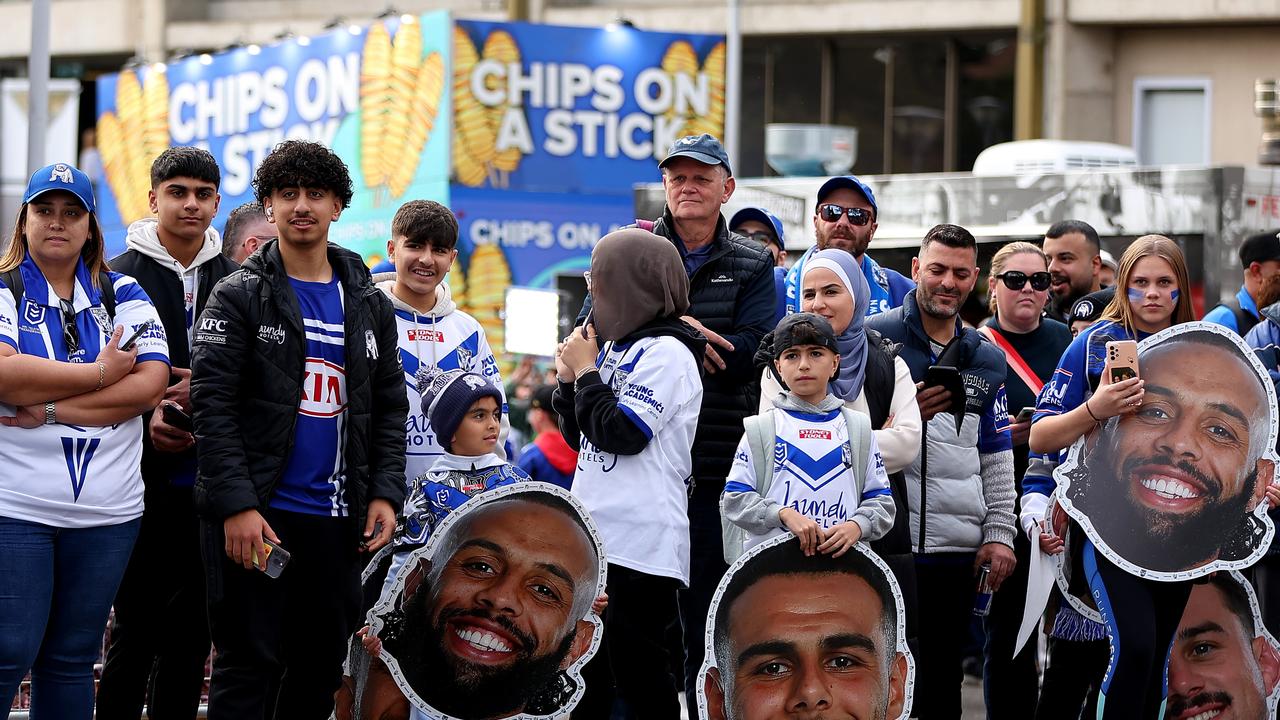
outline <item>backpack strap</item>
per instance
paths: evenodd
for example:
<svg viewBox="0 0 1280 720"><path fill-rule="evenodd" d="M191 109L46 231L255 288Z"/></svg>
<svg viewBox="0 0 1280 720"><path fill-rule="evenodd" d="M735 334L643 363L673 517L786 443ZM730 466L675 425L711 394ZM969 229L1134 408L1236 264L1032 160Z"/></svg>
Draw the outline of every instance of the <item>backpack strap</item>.
<svg viewBox="0 0 1280 720"><path fill-rule="evenodd" d="M651 220L636 218L633 226L651 233L656 225L655 221Z"/></svg>
<svg viewBox="0 0 1280 720"><path fill-rule="evenodd" d="M116 308L116 301L114 287L108 274L104 271L99 273L98 278L101 302L109 317L114 320ZM20 305L25 292L25 285L19 268L15 267L0 274L0 279L13 295L15 300L15 306Z"/></svg>
<svg viewBox="0 0 1280 720"><path fill-rule="evenodd" d="M776 442L776 431L773 411L771 407L758 415L746 417L743 421L745 436L756 474L756 491L763 496L767 494L773 478L773 449ZM723 556L727 564L732 564L742 555L746 539L746 532L721 515Z"/></svg>
<svg viewBox="0 0 1280 720"><path fill-rule="evenodd" d="M856 477L865 472L869 458L872 430L870 419L866 414L854 410L846 406L841 408L847 429L847 437L846 446L849 450L849 456L854 464L852 469ZM857 490L861 494L861 486ZM865 483L865 476L861 480Z"/></svg>
<svg viewBox="0 0 1280 720"><path fill-rule="evenodd" d="M1241 307L1238 297L1233 296L1223 303L1233 314L1236 321L1238 334L1243 336L1249 332L1254 326L1258 324L1259 320Z"/></svg>

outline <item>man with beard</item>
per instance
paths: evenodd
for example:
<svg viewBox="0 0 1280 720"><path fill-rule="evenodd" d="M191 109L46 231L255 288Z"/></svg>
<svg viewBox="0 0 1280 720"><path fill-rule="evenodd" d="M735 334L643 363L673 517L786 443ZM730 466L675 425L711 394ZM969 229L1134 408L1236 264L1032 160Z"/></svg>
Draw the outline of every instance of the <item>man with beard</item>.
<svg viewBox="0 0 1280 720"><path fill-rule="evenodd" d="M1075 301L1086 295L1101 289L1100 275L1102 268L1100 239L1095 229L1087 223L1077 220L1063 220L1052 225L1046 233L1042 249L1050 260L1049 269L1052 279L1050 290L1053 297L1047 316L1065 323L1070 324L1070 311Z"/></svg>
<svg viewBox="0 0 1280 720"><path fill-rule="evenodd" d="M1211 309L1204 317L1204 321L1222 325L1243 336L1262 320L1259 308L1264 308L1280 299L1280 232L1268 231L1248 237L1241 245L1239 255L1244 271L1243 283L1235 297Z"/></svg>
<svg viewBox="0 0 1280 720"><path fill-rule="evenodd" d="M1280 681L1280 650L1258 625L1252 607L1249 590L1230 573L1217 573L1207 584L1197 585L1192 591L1175 638L1168 666L1169 701L1164 720L1189 720L1206 717L1222 720L1241 720L1271 717L1268 700Z"/></svg>
<svg viewBox="0 0 1280 720"><path fill-rule="evenodd" d="M1072 483L1067 495L1091 522L1099 537L1113 552L1136 566L1158 572L1175 572L1198 568L1215 560L1237 560L1250 556L1265 536L1265 526L1252 512L1263 499L1274 472L1273 463L1262 456L1268 448L1269 415L1268 388L1230 338L1199 329L1177 335L1141 353L1140 368L1146 391L1139 409L1109 421L1084 457L1085 470Z"/></svg>
<svg viewBox="0 0 1280 720"><path fill-rule="evenodd" d="M817 203L813 220L816 243L793 266L786 277L786 309L788 313L800 312L799 288L805 264L814 252L831 248L844 250L852 255L861 268L871 292L871 298L865 313L868 317L902 306L905 296L915 288L915 284L897 271L881 267L866 252L878 226L878 208L872 188L855 176L837 176L823 183L817 194Z"/></svg>
<svg viewBox="0 0 1280 720"><path fill-rule="evenodd" d="M380 647L375 640L366 646L373 652L386 648L412 692L437 712L468 720L504 718L524 713L549 715L561 710L577 688L565 671L588 651L594 636L594 624L586 619L597 594L600 565L596 544L578 512L561 498L539 491L527 491L488 502L468 512L442 536L429 564L424 560L417 576L408 578L401 607L385 615ZM409 717L410 703L380 660L373 660L361 690L349 685L339 698L339 707L351 708L345 717L393 720Z"/></svg>
<svg viewBox="0 0 1280 720"><path fill-rule="evenodd" d="M798 717L853 717L874 720L896 719L902 713L909 681L907 656L898 650L899 609L889 574L872 560L862 546L839 557L817 553L807 557L794 538L761 551L738 568L726 586L714 615L713 648L714 666L709 669L703 686L710 720L757 720Z"/></svg>
<svg viewBox="0 0 1280 720"><path fill-rule="evenodd" d="M989 565L988 583L996 589L1014 569L1014 466L1004 384L1008 367L1003 353L974 330L963 326L957 315L978 279L976 238L964 228L944 223L929 230L911 267L917 289L906 296L903 306L868 319L865 327L902 346L899 353L921 390L916 396L927 433L919 456L905 471L919 603L919 675L916 698L921 718L961 718L962 653L967 641L978 573ZM958 369L965 396L958 415L940 411L951 406L951 394L940 385L924 387L923 382L931 365Z"/></svg>

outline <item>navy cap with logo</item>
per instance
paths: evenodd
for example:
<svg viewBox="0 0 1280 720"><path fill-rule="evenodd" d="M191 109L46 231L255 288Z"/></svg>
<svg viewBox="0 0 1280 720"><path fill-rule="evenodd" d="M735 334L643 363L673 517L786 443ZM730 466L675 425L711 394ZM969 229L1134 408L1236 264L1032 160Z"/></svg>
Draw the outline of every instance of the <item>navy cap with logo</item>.
<svg viewBox="0 0 1280 720"><path fill-rule="evenodd" d="M781 356L788 348L799 345L818 345L826 348L839 355L840 351L834 330L826 319L816 314L803 312L788 315L783 318L772 332L772 347L775 359Z"/></svg>
<svg viewBox="0 0 1280 720"><path fill-rule="evenodd" d="M683 137L675 141L670 148L666 157L660 162L659 167L664 167L674 159L678 157L687 157L708 165L723 165L731 178L733 174L728 156L721 143L716 137L706 133L695 136L691 135Z"/></svg>
<svg viewBox="0 0 1280 720"><path fill-rule="evenodd" d="M874 194L869 186L857 177L851 175L833 177L825 182L817 192L817 202L820 206L829 194L838 189L852 189L863 195L871 206L875 219L878 218L878 207Z"/></svg>
<svg viewBox="0 0 1280 720"><path fill-rule="evenodd" d="M1247 269L1253 262L1261 263L1270 260L1280 260L1280 234L1273 230L1253 235L1245 239L1240 248L1239 253L1243 268Z"/></svg>
<svg viewBox="0 0 1280 720"><path fill-rule="evenodd" d="M57 163L39 169L31 177L23 198L23 204L27 204L44 193L60 190L69 192L78 198L89 212L94 212L95 206L92 184L87 174L72 166L64 163Z"/></svg>
<svg viewBox="0 0 1280 720"><path fill-rule="evenodd" d="M785 250L785 238L782 223L775 215L765 209L757 207L747 207L736 212L730 220L728 225L730 229L736 232L738 227L745 222L754 220L772 229L773 233L772 242L781 249Z"/></svg>
<svg viewBox="0 0 1280 720"><path fill-rule="evenodd" d="M1075 301L1071 307L1070 316L1070 322L1082 321L1090 323L1096 322L1110 303L1115 293L1115 288L1111 287L1090 293Z"/></svg>

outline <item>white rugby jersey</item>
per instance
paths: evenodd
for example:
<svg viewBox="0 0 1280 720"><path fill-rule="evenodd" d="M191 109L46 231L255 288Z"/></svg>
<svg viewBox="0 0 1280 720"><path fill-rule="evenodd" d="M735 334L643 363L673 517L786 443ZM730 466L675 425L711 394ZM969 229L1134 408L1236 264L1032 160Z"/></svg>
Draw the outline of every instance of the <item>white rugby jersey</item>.
<svg viewBox="0 0 1280 720"><path fill-rule="evenodd" d="M606 344L598 363L601 377L614 393L622 410L651 440L637 455L620 455L602 451L583 436L572 488L596 523L609 561L646 574L677 578L686 586L689 581L689 526L687 514L688 481L692 470L691 453L703 392L698 362L684 344L670 336L642 338L628 345Z"/></svg>
<svg viewBox="0 0 1280 720"><path fill-rule="evenodd" d="M403 368L409 407L406 423L406 483L410 486L418 476L428 471L437 459L445 454L438 442L421 405L421 396L417 388L416 373L423 367L433 367L443 370L461 370L480 374L496 386L503 398L502 405L503 418L496 453L506 460L503 447L509 428L505 393L497 363L481 326L471 315L456 309L445 281L437 287L437 302L431 313L421 314L391 294L394 280L379 282L378 286L393 302L397 323L397 342Z"/></svg>
<svg viewBox="0 0 1280 720"><path fill-rule="evenodd" d="M860 474L864 481L857 487L853 464L856 451L849 445L848 426L839 408L823 413L810 413L776 407L772 414L776 433L772 462L772 477L766 496L783 507L789 507L827 529L851 520L861 503L876 497L891 495L889 479L873 433L865 467ZM738 446L725 487L726 492L756 492L757 471L745 434ZM766 539L785 532L785 527L767 534L747 533L743 550L748 550Z"/></svg>
<svg viewBox="0 0 1280 720"><path fill-rule="evenodd" d="M78 528L118 524L141 516L143 509L143 485L140 470L143 424L140 416L110 427L81 427L61 423L28 429L0 426L0 516L19 518L57 527ZM0 285L0 341L25 354L74 363L93 362L116 326L125 326L121 343L149 319L155 324L139 338L137 362L158 361L169 364L168 345L164 329L148 296L132 278L110 271L116 302L114 323L110 319L83 263L78 263L73 304L81 349L69 355L62 328L63 320L58 297L30 257L19 266L26 292L19 308L11 290ZM1 413L12 417L14 408L0 404Z"/></svg>

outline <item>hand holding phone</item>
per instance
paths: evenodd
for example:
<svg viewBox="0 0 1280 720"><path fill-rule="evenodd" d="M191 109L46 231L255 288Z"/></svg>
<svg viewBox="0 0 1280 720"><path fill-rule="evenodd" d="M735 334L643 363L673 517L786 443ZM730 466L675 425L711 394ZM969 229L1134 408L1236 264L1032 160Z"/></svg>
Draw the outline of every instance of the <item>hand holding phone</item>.
<svg viewBox="0 0 1280 720"><path fill-rule="evenodd" d="M167 424L175 428L189 433L194 431L194 426L191 416L181 410L181 408L174 404L166 402L162 404L162 417Z"/></svg>
<svg viewBox="0 0 1280 720"><path fill-rule="evenodd" d="M269 578L278 578L291 558L290 554L279 545L264 537L263 542L263 560L259 559L255 551L254 556L254 566L265 573ZM263 562L265 559L265 567Z"/></svg>
<svg viewBox="0 0 1280 720"><path fill-rule="evenodd" d="M1110 382L1115 383L1139 377L1139 372L1137 352L1137 343L1132 340L1106 342L1106 370Z"/></svg>
<svg viewBox="0 0 1280 720"><path fill-rule="evenodd" d="M132 350L137 341L143 334L151 329L155 324L155 320L148 320L140 325L132 335L120 345L120 349L126 352Z"/></svg>

